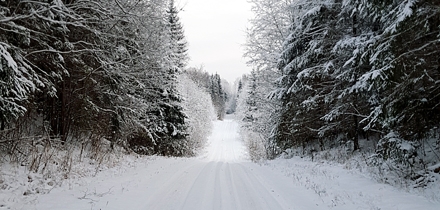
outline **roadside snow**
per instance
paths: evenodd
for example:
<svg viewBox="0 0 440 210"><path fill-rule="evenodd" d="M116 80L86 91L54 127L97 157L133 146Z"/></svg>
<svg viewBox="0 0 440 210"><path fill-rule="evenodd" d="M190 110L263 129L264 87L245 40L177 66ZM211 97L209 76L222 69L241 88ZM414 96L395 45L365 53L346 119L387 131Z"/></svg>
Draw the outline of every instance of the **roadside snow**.
<svg viewBox="0 0 440 210"><path fill-rule="evenodd" d="M238 123L231 119L214 122L214 129L205 151L199 157L191 158L171 158L159 157L127 158L125 165L100 172L94 177L67 180L59 187L54 188L47 194L33 194L22 196L18 183L14 190L0 188L0 209L34 209L49 210L53 209L74 210L87 209L96 210L137 209L142 210L193 209L293 209L298 210L331 209L351 210L356 209L383 209L400 210L411 209L438 210L439 203L429 201L425 198L400 191L388 185L380 184L352 171L344 169L339 165L332 165L308 161L298 158L273 160L261 165L249 162L246 149L238 135ZM2 177L6 173L2 167ZM18 195L11 196L12 192Z"/></svg>
<svg viewBox="0 0 440 210"><path fill-rule="evenodd" d="M295 186L305 188L312 191L320 197L322 203L329 209L351 209L392 210L439 209L440 203L428 200L427 198L405 192L386 184L378 183L364 176L359 171L343 169L341 165L332 165L322 162L312 162L298 157L294 157L290 159L278 159L270 162L266 165L276 171L283 171L285 175L292 178Z"/></svg>

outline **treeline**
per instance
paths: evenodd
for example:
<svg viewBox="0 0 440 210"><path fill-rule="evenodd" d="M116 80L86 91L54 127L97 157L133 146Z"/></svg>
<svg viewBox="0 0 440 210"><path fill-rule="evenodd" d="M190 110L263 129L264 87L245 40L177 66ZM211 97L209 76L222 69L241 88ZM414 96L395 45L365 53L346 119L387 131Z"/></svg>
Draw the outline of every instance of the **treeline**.
<svg viewBox="0 0 440 210"><path fill-rule="evenodd" d="M223 120L225 116L227 107L227 102L233 99L231 92L227 89L229 85L226 81L221 79L221 77L217 74L210 74L201 68L189 68L185 73L189 78L195 82L198 86L206 91L210 94L212 102L214 106L218 121L219 120Z"/></svg>
<svg viewBox="0 0 440 210"><path fill-rule="evenodd" d="M424 166L439 162L440 146L439 130L440 122L440 26L440 5L435 0L372 1L368 0L317 0L311 1L253 0L255 16L251 21L253 25L248 31L248 40L246 46L246 56L255 70L243 80L246 86L240 102L246 129L261 140L254 142L265 157L273 158L287 149L300 147L319 151L350 142L352 151L364 149L358 140L363 139L378 141L375 145L378 159L393 160L411 167L415 165L415 157L423 158L416 150L429 148L430 163L423 162Z"/></svg>
<svg viewBox="0 0 440 210"><path fill-rule="evenodd" d="M184 71L188 57L183 28L178 16L179 11L173 0L123 1L92 0L88 1L70 0L44 0L34 1L23 0L19 1L0 1L0 153L26 157L35 145L78 145L82 147L98 148L109 141L111 148L118 145L141 154L153 154L179 156L190 155L194 153L183 104L183 100L177 89L178 85L177 76Z"/></svg>

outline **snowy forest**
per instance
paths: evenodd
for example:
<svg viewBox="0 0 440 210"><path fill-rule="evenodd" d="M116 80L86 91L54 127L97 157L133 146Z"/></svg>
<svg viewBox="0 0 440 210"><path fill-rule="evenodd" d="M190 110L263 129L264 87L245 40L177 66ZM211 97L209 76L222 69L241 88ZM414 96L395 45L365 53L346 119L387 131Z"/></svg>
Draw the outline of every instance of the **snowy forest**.
<svg viewBox="0 0 440 210"><path fill-rule="evenodd" d="M243 122L243 134L251 149L253 159L270 159L283 155L294 155L323 156L342 162L352 156L362 156L363 162L379 171L392 171L402 178L416 180L421 186L430 181L433 173L440 173L440 150L440 3L435 0L322 0L252 0L254 17L251 21L252 25L247 32L246 57L254 70L240 80L238 111Z"/></svg>
<svg viewBox="0 0 440 210"><path fill-rule="evenodd" d="M46 181L61 172L66 180L74 166L86 162L96 166L95 176L104 162L112 162L123 155L179 157L197 157L206 145L214 123L232 118L240 124L240 137L246 145L251 161L262 163L279 158L299 157L313 161L326 160L348 165L361 171L367 169L379 181L396 186L410 184L415 188L422 188L438 182L440 175L440 4L438 0L249 0L254 15L247 30L244 57L252 71L244 75L231 85L217 73L210 73L202 67L188 66L190 57L184 27L179 15L183 9L173 0L4 0L0 2L0 166L14 163L34 173L43 174Z"/></svg>
<svg viewBox="0 0 440 210"><path fill-rule="evenodd" d="M129 1L94 0L90 1L72 0L53 0L25 1L0 1L0 153L2 157L28 165L36 171L43 169L55 151L69 151L80 148L82 155L96 159L102 158L117 147L140 154L174 156L192 156L203 146L210 129L212 119L223 119L227 94L223 89L224 82L218 74L208 74L201 68L187 68L188 55L184 29L178 15L180 11L173 0ZM68 152L63 159L70 160L72 155Z"/></svg>

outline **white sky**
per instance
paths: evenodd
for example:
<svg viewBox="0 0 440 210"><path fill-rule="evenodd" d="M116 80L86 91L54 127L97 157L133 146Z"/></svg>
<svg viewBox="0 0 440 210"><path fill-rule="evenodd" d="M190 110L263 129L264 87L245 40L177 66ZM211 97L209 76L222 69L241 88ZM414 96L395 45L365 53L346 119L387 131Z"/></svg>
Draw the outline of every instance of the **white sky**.
<svg viewBox="0 0 440 210"><path fill-rule="evenodd" d="M175 0L179 7L184 6L183 11L179 13L189 45L190 67L198 67L203 65L205 70L211 73L217 73L232 84L237 78L246 73L250 72L250 68L246 66L243 56L244 49L242 45L246 42L245 32L246 28L249 24L248 21L252 15L250 10L251 6L246 0Z"/></svg>

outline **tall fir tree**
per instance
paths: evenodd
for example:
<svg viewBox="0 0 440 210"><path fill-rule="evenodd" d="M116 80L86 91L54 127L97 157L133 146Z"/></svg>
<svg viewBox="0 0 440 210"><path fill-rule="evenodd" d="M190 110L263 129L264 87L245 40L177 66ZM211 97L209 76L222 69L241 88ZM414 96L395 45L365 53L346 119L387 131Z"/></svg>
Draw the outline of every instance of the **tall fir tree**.
<svg viewBox="0 0 440 210"><path fill-rule="evenodd" d="M220 76L216 73L215 75L211 75L211 79L210 90L212 100L219 120L223 120L225 115L225 109L226 95L223 89Z"/></svg>
<svg viewBox="0 0 440 210"><path fill-rule="evenodd" d="M171 55L171 59L176 68L177 71L183 71L186 66L189 59L187 51L188 51L188 44L186 40L183 27L179 17L179 11L176 6L174 0L170 0L169 5L167 12L168 17L167 22L170 31L170 35L171 43L170 41Z"/></svg>
<svg viewBox="0 0 440 210"><path fill-rule="evenodd" d="M183 112L182 99L177 89L177 75L183 71L186 65L188 59L187 50L187 44L184 33L183 27L178 16L179 11L176 7L174 0L171 0L166 12L167 18L166 24L169 32L169 36L168 45L171 49L167 52L169 60L168 73L164 75L164 84L162 87L160 96L162 99L159 103L157 113L159 122L155 126L155 135L158 140L155 145L155 150L163 155L172 156L184 156L189 149L187 128L186 121L187 117Z"/></svg>
<svg viewBox="0 0 440 210"><path fill-rule="evenodd" d="M312 2L304 1L300 1L292 7L298 12L298 17L293 21L290 34L286 40L284 50L281 55L278 66L283 75L279 79L279 88L271 95L282 101L284 107L280 122L277 130L278 134L278 141L281 147L285 149L294 146L305 145L312 142L319 142L322 150L323 147L323 139L317 131L324 123L321 119L322 115L327 109L325 102L326 96L330 90L328 82L329 78L328 74L331 70L332 64L332 60L331 51L335 35L333 30L335 21L333 17L336 15L336 4L328 4L322 1L316 1Z"/></svg>

